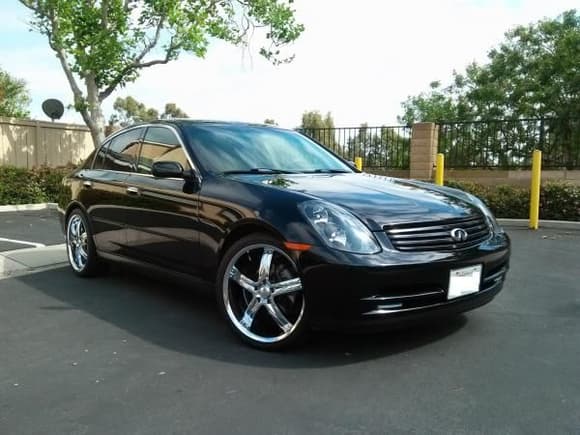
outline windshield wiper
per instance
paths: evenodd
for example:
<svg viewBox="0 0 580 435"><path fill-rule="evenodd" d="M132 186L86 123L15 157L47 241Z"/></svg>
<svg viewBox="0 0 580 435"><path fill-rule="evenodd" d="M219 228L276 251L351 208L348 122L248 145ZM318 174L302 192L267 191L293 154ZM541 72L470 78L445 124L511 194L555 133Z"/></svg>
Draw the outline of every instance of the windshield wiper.
<svg viewBox="0 0 580 435"><path fill-rule="evenodd" d="M250 169L231 170L222 172L223 175L236 174L290 174L297 173L294 171L286 170L282 169L264 168L252 168Z"/></svg>
<svg viewBox="0 0 580 435"><path fill-rule="evenodd" d="M350 173L349 171L340 169L313 169L315 170L307 171L309 173L330 173L334 174L345 173Z"/></svg>

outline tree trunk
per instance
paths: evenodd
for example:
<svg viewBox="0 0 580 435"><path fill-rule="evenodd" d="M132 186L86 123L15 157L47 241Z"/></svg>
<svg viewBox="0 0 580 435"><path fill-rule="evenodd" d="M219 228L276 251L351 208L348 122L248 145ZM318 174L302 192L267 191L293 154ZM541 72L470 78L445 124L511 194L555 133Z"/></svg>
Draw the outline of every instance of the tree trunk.
<svg viewBox="0 0 580 435"><path fill-rule="evenodd" d="M98 89L96 85L93 73L88 73L85 80L87 89L87 105L88 110L87 117L90 118L85 120L90 130L93 141L94 147L98 148L105 138L105 120L102 109L100 100L98 94Z"/></svg>
<svg viewBox="0 0 580 435"><path fill-rule="evenodd" d="M99 104L93 108L95 109L89 109L90 115L93 122L89 126L89 128L93 142L95 148L98 148L105 138L105 122L99 102Z"/></svg>

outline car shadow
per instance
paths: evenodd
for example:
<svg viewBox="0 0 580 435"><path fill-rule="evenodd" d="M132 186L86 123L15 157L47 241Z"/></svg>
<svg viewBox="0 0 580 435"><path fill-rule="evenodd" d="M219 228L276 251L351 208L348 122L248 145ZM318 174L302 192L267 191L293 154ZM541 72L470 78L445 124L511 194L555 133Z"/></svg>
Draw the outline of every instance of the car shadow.
<svg viewBox="0 0 580 435"><path fill-rule="evenodd" d="M67 267L14 278L66 305L64 307L46 306L41 309L54 310L81 310L121 329L132 335L166 349L211 359L253 366L300 369L346 365L374 359L383 358L424 346L442 339L454 333L466 324L467 318L462 315L449 318L442 321L416 325L411 328L379 333L356 334L340 332L313 332L305 344L284 352L266 352L253 349L240 342L231 332L219 314L212 291L186 280L124 266L115 266L106 275L91 279L77 278Z"/></svg>

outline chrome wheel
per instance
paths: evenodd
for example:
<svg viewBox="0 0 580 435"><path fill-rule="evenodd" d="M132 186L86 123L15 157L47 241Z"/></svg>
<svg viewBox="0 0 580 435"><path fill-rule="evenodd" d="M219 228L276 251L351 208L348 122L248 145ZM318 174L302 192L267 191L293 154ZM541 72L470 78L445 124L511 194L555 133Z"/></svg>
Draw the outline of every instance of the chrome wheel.
<svg viewBox="0 0 580 435"><path fill-rule="evenodd" d="M88 240L88 236L86 228L82 218L77 214L73 214L68 223L66 235L67 239L67 249L69 261L75 271L80 272L84 270L87 264L89 257Z"/></svg>
<svg viewBox="0 0 580 435"><path fill-rule="evenodd" d="M275 343L286 339L297 329L304 315L305 302L302 284L295 265L291 258L282 250L269 244L254 244L243 249L236 253L226 267L222 285L223 299L227 315L237 330L250 339L262 343Z"/></svg>

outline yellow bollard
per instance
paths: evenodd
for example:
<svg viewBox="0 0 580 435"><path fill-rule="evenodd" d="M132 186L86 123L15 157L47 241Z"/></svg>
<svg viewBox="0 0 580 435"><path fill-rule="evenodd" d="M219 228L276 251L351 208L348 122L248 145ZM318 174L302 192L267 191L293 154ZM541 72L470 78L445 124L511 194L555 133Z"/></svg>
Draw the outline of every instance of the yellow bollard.
<svg viewBox="0 0 580 435"><path fill-rule="evenodd" d="M360 171L362 171L363 162L361 157L356 157L355 160L355 164L356 168Z"/></svg>
<svg viewBox="0 0 580 435"><path fill-rule="evenodd" d="M540 196L541 174L542 152L539 150L534 150L533 155L532 170L531 185L529 219L529 228L536 230L539 226L539 216Z"/></svg>
<svg viewBox="0 0 580 435"><path fill-rule="evenodd" d="M436 184L440 186L443 186L444 182L444 154L440 153L438 153L436 157L436 163L435 184Z"/></svg>

